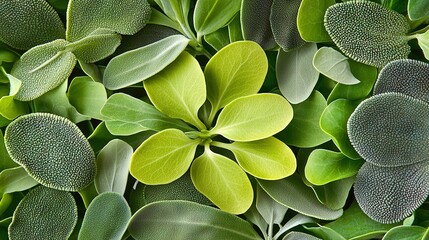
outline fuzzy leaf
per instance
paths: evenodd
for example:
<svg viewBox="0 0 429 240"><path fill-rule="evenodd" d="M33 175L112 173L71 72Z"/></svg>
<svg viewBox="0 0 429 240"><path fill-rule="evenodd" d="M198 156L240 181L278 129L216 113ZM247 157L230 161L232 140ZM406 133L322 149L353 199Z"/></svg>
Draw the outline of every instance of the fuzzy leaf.
<svg viewBox="0 0 429 240"><path fill-rule="evenodd" d="M39 182L35 181L31 176L30 177L23 167L16 167L12 168L6 169L0 172L0 195L8 193L24 191L29 189L39 184L37 183Z"/></svg>
<svg viewBox="0 0 429 240"><path fill-rule="evenodd" d="M326 11L328 7L335 4L335 0L302 0L301 4L298 11L297 20L297 25L300 35L305 41L310 42L328 42L332 41L328 33L325 28L324 23L324 16Z"/></svg>
<svg viewBox="0 0 429 240"><path fill-rule="evenodd" d="M428 2L424 0L409 0L408 3L408 15L412 21L416 20L429 17L429 2Z"/></svg>
<svg viewBox="0 0 429 240"><path fill-rule="evenodd" d="M281 224L283 220L288 209L288 208L283 205L280 204L273 199L258 185L257 186L256 207L258 211L265 221L266 223L273 224Z"/></svg>

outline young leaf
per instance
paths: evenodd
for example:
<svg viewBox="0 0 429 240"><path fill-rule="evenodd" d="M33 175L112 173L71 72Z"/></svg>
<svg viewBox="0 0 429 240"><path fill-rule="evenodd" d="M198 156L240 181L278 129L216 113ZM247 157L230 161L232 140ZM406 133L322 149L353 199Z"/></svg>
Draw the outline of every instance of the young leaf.
<svg viewBox="0 0 429 240"><path fill-rule="evenodd" d="M173 35L157 42L122 54L115 57L109 62L104 72L103 82L107 89L114 90L130 86L143 81L159 72L176 59L189 43L189 39L181 35Z"/></svg>
<svg viewBox="0 0 429 240"><path fill-rule="evenodd" d="M60 190L71 191L77 191L87 186L93 181L96 169L94 152L84 136L77 126L67 119L56 115L45 113L32 113L18 118L8 125L5 134L5 140L6 148L13 160L23 166L26 171L37 181L43 185Z"/></svg>
<svg viewBox="0 0 429 240"><path fill-rule="evenodd" d="M247 211L250 207L253 201L253 190L250 181L245 173L233 160L206 149L204 153L199 157L195 159L191 167L191 178L197 190L203 194L222 210L234 214L241 214Z"/></svg>
<svg viewBox="0 0 429 240"><path fill-rule="evenodd" d="M414 21L420 19L429 17L429 2L428 2L424 0L409 0L408 3L408 16L411 18L409 19Z"/></svg>
<svg viewBox="0 0 429 240"><path fill-rule="evenodd" d="M94 181L96 189L98 193L109 192L115 192L123 195L126 187L128 178L130 161L133 153L133 148L125 142L118 139L114 139L107 144L99 153L97 157L97 170Z"/></svg>
<svg viewBox="0 0 429 240"><path fill-rule="evenodd" d="M348 62L348 58L344 56L339 52L332 48L328 47L323 47L318 50L314 56L313 61L313 65L318 71L336 82L341 83L347 85L353 85L361 82L351 73L350 66Z"/></svg>
<svg viewBox="0 0 429 240"><path fill-rule="evenodd" d="M121 34L131 35L137 33L149 21L151 9L147 0L140 0L129 2L130 1L125 2L120 0L107 0L100 2L96 2L88 0L70 0L67 11L67 26L66 39L71 42L79 40L90 34L95 30L99 28L105 28Z"/></svg>
<svg viewBox="0 0 429 240"><path fill-rule="evenodd" d="M151 136L135 151L131 159L130 170L131 175L141 182L143 183L152 185L169 183L177 179L185 173L189 168L194 157L196 149L200 141L189 139L182 131L175 129L166 129Z"/></svg>
<svg viewBox="0 0 429 240"><path fill-rule="evenodd" d="M422 240L427 238L428 234L428 229L420 226L398 226L391 229L383 236L383 240L399 240L403 239L416 240Z"/></svg>
<svg viewBox="0 0 429 240"><path fill-rule="evenodd" d="M226 105L219 116L215 127L210 130L210 134L219 134L231 140L247 142L267 138L277 133L286 127L292 119L293 114L293 110L290 104L280 95L268 93L262 93L238 98Z"/></svg>
<svg viewBox="0 0 429 240"><path fill-rule="evenodd" d="M64 26L60 18L53 8L44 0L10 0L8 1L1 1L0 6L0 41L5 43L14 48L21 49L28 49L58 39L64 38L65 34Z"/></svg>
<svg viewBox="0 0 429 240"><path fill-rule="evenodd" d="M183 34L189 37L190 37L194 34L191 31L188 21L188 16L190 8L190 0L154 0L163 11L168 17L170 19L174 22L177 22L179 26L180 24L180 29L187 33Z"/></svg>
<svg viewBox="0 0 429 240"><path fill-rule="evenodd" d="M283 220L288 209L288 208L283 205L280 204L273 199L258 185L257 184L256 206L256 207L258 211L264 219L265 221L271 225L276 224L281 224Z"/></svg>
<svg viewBox="0 0 429 240"><path fill-rule="evenodd" d="M38 185L38 182L36 181L30 176L28 174L23 167L16 167L12 168L6 169L0 172L0 195L8 193L24 191Z"/></svg>
<svg viewBox="0 0 429 240"><path fill-rule="evenodd" d="M151 101L155 106L159 110L172 118L179 118L195 126L201 130L207 128L198 117L198 110L204 103L206 99L206 87L203 73L197 60L188 53L184 52L176 58L177 59L164 69L152 77L144 81L144 87Z"/></svg>
<svg viewBox="0 0 429 240"><path fill-rule="evenodd" d="M144 207L134 214L129 223L128 229L132 237L136 239L195 239L197 233L199 233L198 237L205 239L223 239L246 240L261 240L261 238L249 223L238 217L215 208L186 201L164 201L150 204Z"/></svg>
<svg viewBox="0 0 429 240"><path fill-rule="evenodd" d="M24 197L15 210L11 223L8 228L9 238L11 240L30 239L68 239L72 232L76 224L78 216L76 203L73 197L70 193L49 188L43 186L39 186L31 191Z"/></svg>
<svg viewBox="0 0 429 240"><path fill-rule="evenodd" d="M47 92L55 88L65 81L72 71L76 63L76 57L71 53L66 51L67 41L59 39L52 42L34 47L22 55L20 61L16 62L10 74L22 81L22 86L14 98L22 101L28 101L33 100Z"/></svg>
<svg viewBox="0 0 429 240"><path fill-rule="evenodd" d="M328 42L332 41L328 33L325 29L324 22L324 17L325 13L329 6L336 4L335 0L302 0L301 4L298 11L297 20L297 27L299 32L302 39L308 42Z"/></svg>
<svg viewBox="0 0 429 240"><path fill-rule="evenodd" d="M94 240L117 239L121 239L127 228L128 222L131 217L131 211L125 198L117 192L106 192L99 195L91 202L86 211L78 237L79 240L93 239Z"/></svg>
<svg viewBox="0 0 429 240"><path fill-rule="evenodd" d="M311 94L316 84L319 77L319 72L313 67L312 60L314 55L317 51L317 46L313 43L309 43L291 52L286 52L279 50L277 58L276 71L277 82L281 92L290 103L297 104L306 100Z"/></svg>

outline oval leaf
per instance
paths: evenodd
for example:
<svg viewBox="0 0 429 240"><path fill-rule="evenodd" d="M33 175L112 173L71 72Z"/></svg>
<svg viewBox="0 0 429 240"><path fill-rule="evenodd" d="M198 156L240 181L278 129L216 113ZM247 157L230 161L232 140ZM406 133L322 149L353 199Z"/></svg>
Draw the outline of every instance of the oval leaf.
<svg viewBox="0 0 429 240"><path fill-rule="evenodd" d="M11 168L4 170L0 173L0 195L8 193L24 191L38 185L38 182L31 177L25 170L23 167L14 167L16 168Z"/></svg>
<svg viewBox="0 0 429 240"><path fill-rule="evenodd" d="M410 18L410 19L414 21L419 19L428 17L429 15L429 2L428 2L424 0L409 0L408 3L408 15Z"/></svg>
<svg viewBox="0 0 429 240"><path fill-rule="evenodd" d="M194 26L198 36L205 35L214 32L227 24L234 16L239 10L241 5L241 1L239 0L221 1L223 0L198 0L195 6L194 15Z"/></svg>
<svg viewBox="0 0 429 240"><path fill-rule="evenodd" d="M417 226L398 226L391 229L383 236L383 240L399 240L403 239L416 240L423 240L427 238L428 236L428 229L423 227Z"/></svg>
<svg viewBox="0 0 429 240"><path fill-rule="evenodd" d="M335 4L337 2L334 0L302 0L301 4L298 11L297 20L297 27L301 37L308 42L330 42L331 38L325 28L324 23L324 16L326 11L328 7Z"/></svg>

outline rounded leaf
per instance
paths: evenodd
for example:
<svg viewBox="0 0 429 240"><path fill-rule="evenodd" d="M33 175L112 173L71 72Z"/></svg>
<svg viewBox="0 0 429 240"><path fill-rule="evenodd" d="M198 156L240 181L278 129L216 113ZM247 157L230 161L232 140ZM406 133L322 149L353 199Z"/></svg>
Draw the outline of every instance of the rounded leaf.
<svg viewBox="0 0 429 240"><path fill-rule="evenodd" d="M76 125L67 119L62 117L47 113L34 113L22 116L13 121L7 128L5 134L5 142L7 150L13 160L23 166L26 171L38 182L48 187L68 191L77 191L85 187L93 181L96 171L95 156L91 147L85 137Z"/></svg>
<svg viewBox="0 0 429 240"><path fill-rule="evenodd" d="M301 4L298 11L297 20L297 27L301 37L308 42L330 42L331 39L324 26L324 15L328 7L335 4L335 0L302 0Z"/></svg>
<svg viewBox="0 0 429 240"><path fill-rule="evenodd" d="M420 19L424 18L429 16L429 2L428 2L424 0L409 0L408 3L408 15L410 18L410 19L414 21Z"/></svg>
<svg viewBox="0 0 429 240"><path fill-rule="evenodd" d="M205 35L214 32L224 26L233 18L236 13L240 10L241 0L231 0L227 1L211 0L200 0L196 2L194 13L194 25L197 32L199 36Z"/></svg>

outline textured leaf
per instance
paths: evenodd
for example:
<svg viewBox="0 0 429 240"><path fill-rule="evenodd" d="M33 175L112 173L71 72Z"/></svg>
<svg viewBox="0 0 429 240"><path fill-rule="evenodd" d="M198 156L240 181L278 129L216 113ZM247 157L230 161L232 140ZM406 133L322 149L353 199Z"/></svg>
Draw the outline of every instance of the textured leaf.
<svg viewBox="0 0 429 240"><path fill-rule="evenodd" d="M423 18L425 18L429 16L429 4L427 1L423 0L409 0L408 3L408 16L409 16L411 20L417 20Z"/></svg>
<svg viewBox="0 0 429 240"><path fill-rule="evenodd" d="M324 23L324 16L326 11L328 7L335 4L335 0L302 0L301 4L298 11L297 20L297 25L300 35L305 41L310 42L328 42L332 41L328 33L325 28Z"/></svg>
<svg viewBox="0 0 429 240"><path fill-rule="evenodd" d="M4 194L8 193L24 191L33 187L37 185L39 183L38 182L28 175L24 168L20 167L16 167L12 168L6 169L0 172L0 194Z"/></svg>

